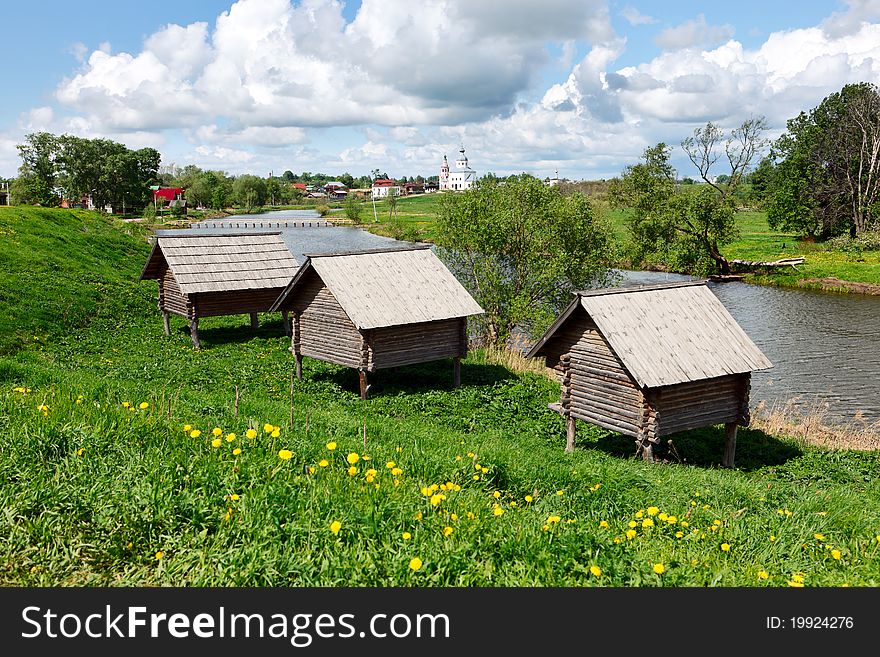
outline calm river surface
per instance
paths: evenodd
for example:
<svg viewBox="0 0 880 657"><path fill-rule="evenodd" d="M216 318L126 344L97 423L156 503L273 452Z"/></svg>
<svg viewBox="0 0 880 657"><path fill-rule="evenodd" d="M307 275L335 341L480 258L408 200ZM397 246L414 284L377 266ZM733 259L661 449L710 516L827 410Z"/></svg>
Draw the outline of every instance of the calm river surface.
<svg viewBox="0 0 880 657"><path fill-rule="evenodd" d="M738 282L709 283L709 287L774 365L773 369L753 374L751 399L753 407L763 400L769 405L782 405L791 400L803 408L824 407L830 421L847 422L860 415L870 422L880 421L880 297L855 294L838 294L759 286ZM304 251L327 252L388 246L395 241L355 228L290 228L281 228L286 243L298 259ZM623 272L623 284L651 284L691 279L687 276L652 272ZM319 216L310 210L269 212L263 215L243 215L242 219L254 220L313 219Z"/></svg>

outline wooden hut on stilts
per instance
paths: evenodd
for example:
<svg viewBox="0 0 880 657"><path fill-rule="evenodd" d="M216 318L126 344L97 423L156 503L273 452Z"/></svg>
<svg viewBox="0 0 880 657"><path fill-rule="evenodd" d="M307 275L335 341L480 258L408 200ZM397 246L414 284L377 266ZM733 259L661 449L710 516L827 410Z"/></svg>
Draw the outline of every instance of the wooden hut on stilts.
<svg viewBox="0 0 880 657"><path fill-rule="evenodd" d="M449 358L453 358L453 379L455 387L460 384L460 362L468 350L467 317L484 312L428 245L387 248L331 254L306 254L306 261L270 309L292 313L291 350L295 357L297 378L302 378L302 357L306 356L357 369L359 373L361 399L367 399L369 392L368 373L381 369Z"/></svg>
<svg viewBox="0 0 880 657"><path fill-rule="evenodd" d="M204 235L188 233L159 235L154 241L152 250L139 279L157 279L159 289L158 306L163 315L165 335L170 335L170 315L175 314L188 319L193 345L199 349L199 318L249 313L252 327L257 328L258 312L267 312L299 267L280 236L280 231L274 232L228 233ZM290 328L284 312L285 331Z"/></svg>
<svg viewBox="0 0 880 657"><path fill-rule="evenodd" d="M555 368L562 385L561 402L550 406L567 418L567 451L574 450L575 420L580 419L635 438L639 451L650 460L661 437L681 431L725 423L726 439L722 465L734 466L737 427L749 425L750 372L773 367L703 281L649 286L623 287L581 292L526 356L544 356L549 367Z"/></svg>

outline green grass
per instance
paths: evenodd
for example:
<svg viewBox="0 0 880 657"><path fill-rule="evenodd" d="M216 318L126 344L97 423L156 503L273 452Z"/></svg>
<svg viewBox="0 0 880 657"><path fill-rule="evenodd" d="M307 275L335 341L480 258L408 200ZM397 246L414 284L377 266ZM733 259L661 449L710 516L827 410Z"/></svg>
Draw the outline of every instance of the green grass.
<svg viewBox="0 0 880 657"><path fill-rule="evenodd" d="M821 450L752 430L741 430L735 470L719 469L724 430L715 428L673 436L676 459L666 465L636 461L632 441L579 422L576 452L564 454L564 422L545 407L559 397L558 385L538 375L517 375L472 353L463 366L463 387L452 389L449 361L378 373L374 398L360 401L355 372L305 358L303 380L296 383L293 426L289 426L291 359L278 317L265 315L260 329L250 329L246 316L204 320L201 352L193 349L182 320L173 320L172 336L165 339L155 303L155 282L136 282L149 247L137 229L90 214L22 210L0 216L20 244L4 252L2 313L29 327L41 327L41 340L9 340L0 361L0 464L2 585L393 586L786 586L798 572L807 586L880 585L880 459L876 453ZM36 268L46 278L29 304L14 297L21 280L7 273L30 267L35 252L56 256L55 265ZM75 321L44 309L79 304L89 301ZM349 453L358 453L357 472L349 476ZM87 278L92 267L104 277L100 287ZM218 447L212 447L213 427L222 429ZM416 573L408 565L415 556L424 563ZM263 430L266 423L279 427L277 438ZM289 461L278 458L282 448L293 453ZM329 530L333 520L342 523L338 535Z"/></svg>

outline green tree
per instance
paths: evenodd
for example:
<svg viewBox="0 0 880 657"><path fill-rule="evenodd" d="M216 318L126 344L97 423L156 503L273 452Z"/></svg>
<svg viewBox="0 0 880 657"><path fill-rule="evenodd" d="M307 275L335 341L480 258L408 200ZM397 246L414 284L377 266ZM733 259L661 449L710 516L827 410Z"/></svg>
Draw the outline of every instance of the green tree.
<svg viewBox="0 0 880 657"><path fill-rule="evenodd" d="M60 202L58 183L58 172L59 142L55 135L45 132L39 132L26 135L24 143L16 145L22 161L17 177L10 190L17 204L35 204L45 206L57 206Z"/></svg>
<svg viewBox="0 0 880 657"><path fill-rule="evenodd" d="M852 236L876 228L880 219L880 111L880 94L876 85L868 83L846 84L840 91L829 95L815 108L788 121L787 131L774 143L773 154L778 164L768 190L768 219L772 227L812 234L825 238L848 230Z"/></svg>
<svg viewBox="0 0 880 657"><path fill-rule="evenodd" d="M350 193L346 197L343 205L345 214L347 218L356 224L360 224L363 210L363 202L356 198L354 194Z"/></svg>
<svg viewBox="0 0 880 657"><path fill-rule="evenodd" d="M570 302L573 290L608 281L614 256L612 229L599 219L587 198L579 193L565 196L529 174L509 177L504 183L492 180L480 180L470 189L459 194L445 195L441 202L438 225L438 243L441 256L487 313L476 319L482 337L490 344L504 343L517 326L536 336L549 326L556 314Z"/></svg>
<svg viewBox="0 0 880 657"><path fill-rule="evenodd" d="M682 147L698 171L705 185L676 186L675 172L670 163L671 149L664 142L647 149L640 163L627 167L622 176L611 183L609 193L612 205L632 210L629 226L632 237L632 260L639 262L656 258L677 270L700 274L716 271L725 274L731 272L729 263L720 248L738 235L735 220L736 194L752 161L766 145L762 135L766 127L764 118L748 119L728 136L711 122L695 130L693 136L682 141ZM711 175L713 165L721 158L722 150L731 171L721 183Z"/></svg>
<svg viewBox="0 0 880 657"><path fill-rule="evenodd" d="M235 203L239 206L249 211L265 204L266 200L266 183L264 179L250 174L245 174L235 178L232 187L232 196Z"/></svg>

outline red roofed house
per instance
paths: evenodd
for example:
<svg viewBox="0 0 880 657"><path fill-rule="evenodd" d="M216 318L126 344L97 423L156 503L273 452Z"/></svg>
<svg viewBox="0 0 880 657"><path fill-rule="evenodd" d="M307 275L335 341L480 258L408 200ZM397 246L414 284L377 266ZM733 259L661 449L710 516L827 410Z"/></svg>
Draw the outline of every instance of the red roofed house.
<svg viewBox="0 0 880 657"><path fill-rule="evenodd" d="M401 193L401 188L394 180L388 179L377 179L373 182L372 189L372 198L383 198L392 195L399 196Z"/></svg>
<svg viewBox="0 0 880 657"><path fill-rule="evenodd" d="M153 190L153 194L154 202L159 202L160 199L170 203L171 201L184 199L184 188L161 188L159 189Z"/></svg>

